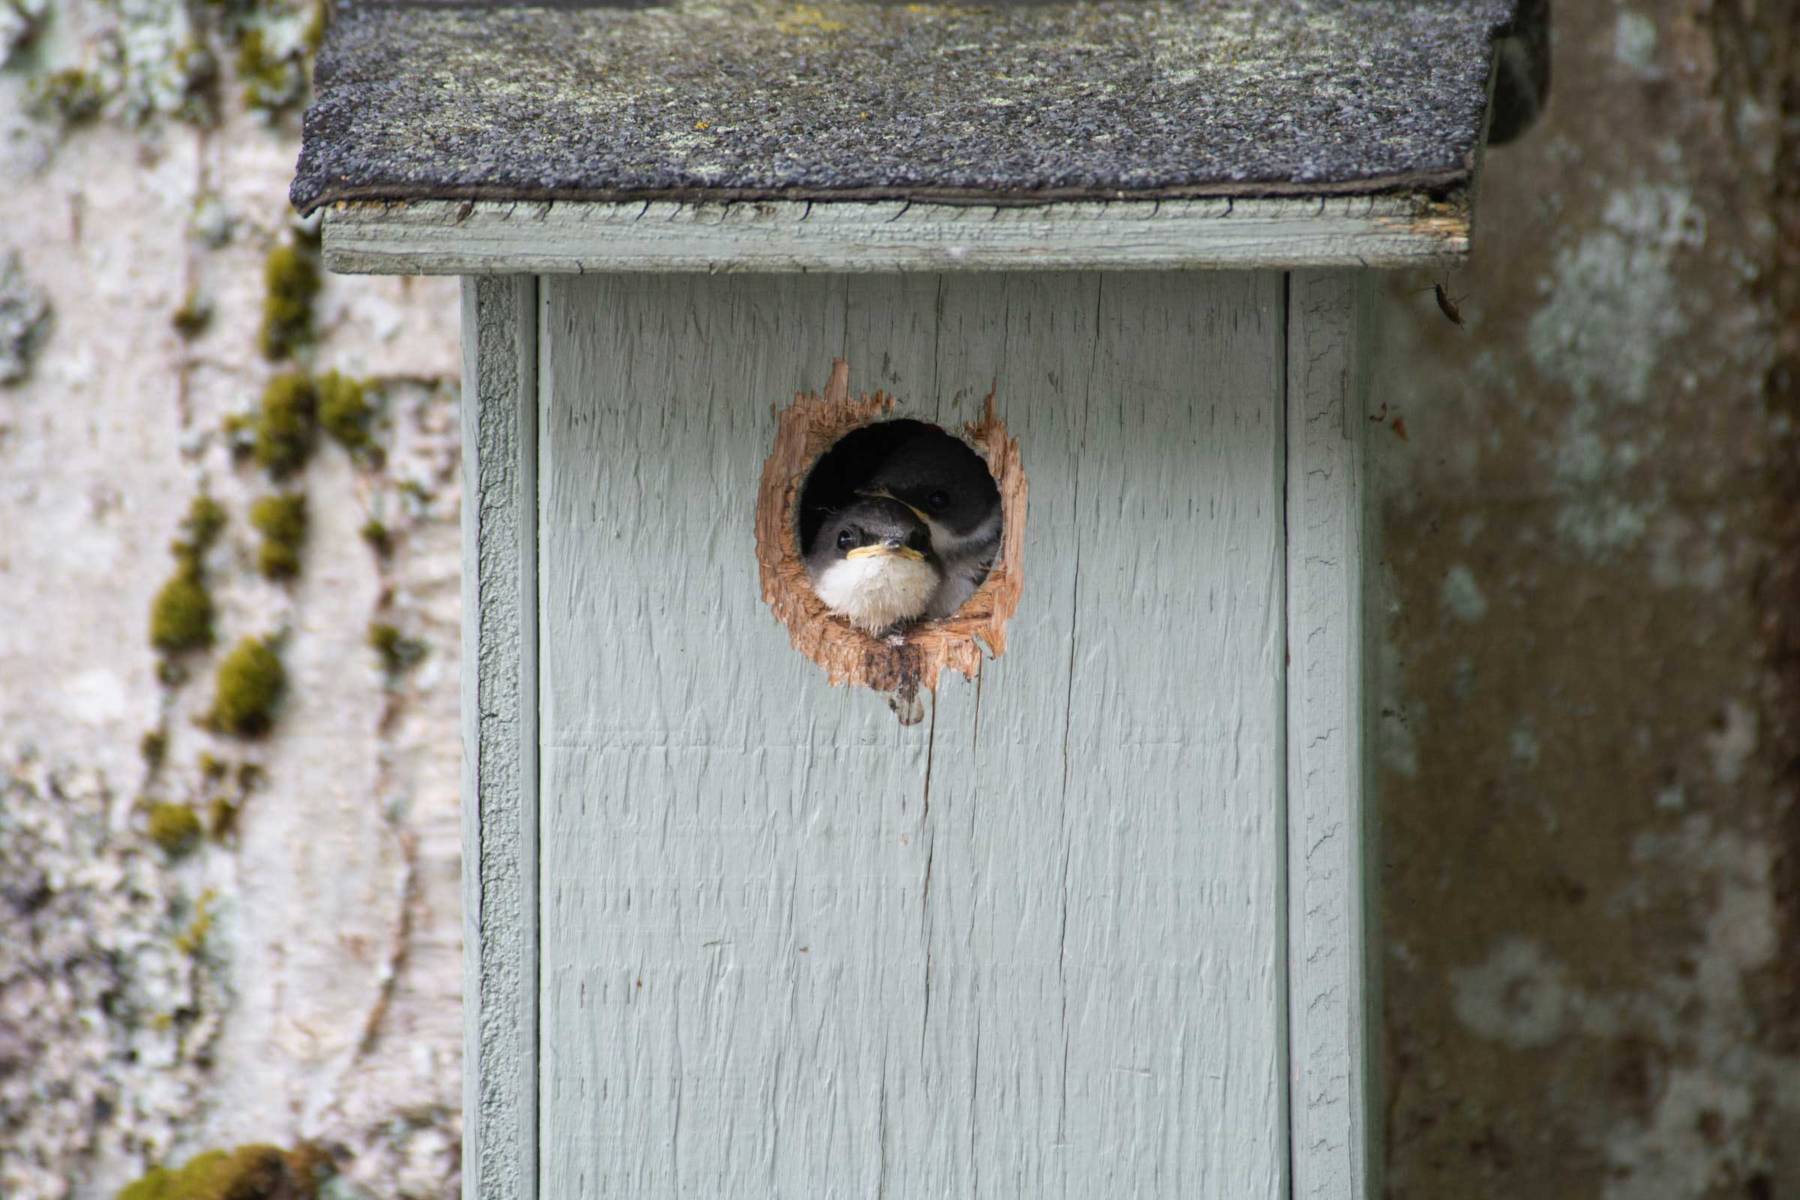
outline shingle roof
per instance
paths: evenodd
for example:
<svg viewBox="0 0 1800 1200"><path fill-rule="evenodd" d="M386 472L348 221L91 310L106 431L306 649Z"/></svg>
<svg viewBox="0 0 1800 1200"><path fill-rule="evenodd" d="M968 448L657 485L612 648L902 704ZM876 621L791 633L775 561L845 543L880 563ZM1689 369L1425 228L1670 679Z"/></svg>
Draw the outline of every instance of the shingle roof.
<svg viewBox="0 0 1800 1200"><path fill-rule="evenodd" d="M1115 0L974 5L873 0L675 0L648 6L522 7L499 5L360 4L339 9L320 56L292 200L304 211L338 199L1018 199L1325 194L1456 188L1471 175L1485 120L1493 36L1512 14L1514 0Z"/></svg>

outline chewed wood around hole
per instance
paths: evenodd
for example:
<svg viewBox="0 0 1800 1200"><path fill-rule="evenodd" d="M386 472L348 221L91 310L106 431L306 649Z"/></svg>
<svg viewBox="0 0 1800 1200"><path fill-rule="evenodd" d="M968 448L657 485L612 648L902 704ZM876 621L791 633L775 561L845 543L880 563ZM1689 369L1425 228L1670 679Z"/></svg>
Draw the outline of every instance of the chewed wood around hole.
<svg viewBox="0 0 1800 1200"><path fill-rule="evenodd" d="M1016 612L1023 585L1023 547L1028 485L1018 445L995 414L991 391L980 420L966 423L961 436L984 460L999 490L1003 522L998 556L986 579L953 616L914 624L894 640L872 637L830 612L814 592L801 549L801 501L812 468L849 433L891 418L896 399L881 392L850 396L848 362L836 359L823 394L801 393L778 414L774 445L764 465L756 507L756 547L764 600L789 632L793 647L823 667L831 683L866 686L911 704L921 689L934 692L944 669L975 678L984 657L1005 653L1005 625Z"/></svg>

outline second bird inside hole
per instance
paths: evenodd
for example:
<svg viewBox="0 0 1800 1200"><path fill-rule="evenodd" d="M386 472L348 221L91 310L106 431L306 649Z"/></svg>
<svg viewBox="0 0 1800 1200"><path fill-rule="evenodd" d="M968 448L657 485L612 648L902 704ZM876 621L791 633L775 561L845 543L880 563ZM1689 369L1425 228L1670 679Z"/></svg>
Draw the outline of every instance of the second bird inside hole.
<svg viewBox="0 0 1800 1200"><path fill-rule="evenodd" d="M830 610L873 637L896 635L913 622L952 616L978 588L995 562L1003 526L999 490L983 458L964 442L930 423L906 419L871 424L845 435L814 464L801 493L799 539L814 591Z"/></svg>

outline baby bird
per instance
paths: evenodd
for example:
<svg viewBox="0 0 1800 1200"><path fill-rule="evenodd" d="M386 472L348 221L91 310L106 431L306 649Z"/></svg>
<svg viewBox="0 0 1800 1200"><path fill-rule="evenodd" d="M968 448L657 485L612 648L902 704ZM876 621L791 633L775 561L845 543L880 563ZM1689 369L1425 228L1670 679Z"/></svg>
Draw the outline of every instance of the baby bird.
<svg viewBox="0 0 1800 1200"><path fill-rule="evenodd" d="M830 611L848 619L854 627L876 638L886 635L902 624L921 616L942 582L942 572L931 550L928 527L904 505L892 499L863 497L830 515L818 532L805 558L814 590Z"/></svg>
<svg viewBox="0 0 1800 1200"><path fill-rule="evenodd" d="M929 529L931 549L941 563L941 581L924 608L924 616L934 620L952 615L970 598L988 574L998 550L1002 529L1002 507L996 483L982 458L966 444L935 431L907 439L888 456L858 490L863 496L886 497L901 502Z"/></svg>

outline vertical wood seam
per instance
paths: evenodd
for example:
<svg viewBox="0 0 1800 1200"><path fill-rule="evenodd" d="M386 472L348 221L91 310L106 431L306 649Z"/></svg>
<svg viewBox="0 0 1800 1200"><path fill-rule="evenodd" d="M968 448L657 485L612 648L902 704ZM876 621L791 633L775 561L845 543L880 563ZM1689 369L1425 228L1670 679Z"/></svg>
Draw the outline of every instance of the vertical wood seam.
<svg viewBox="0 0 1800 1200"><path fill-rule="evenodd" d="M1291 859L1293 843L1290 771L1288 767L1290 750L1293 676L1291 650L1294 520L1291 491L1293 450L1291 413L1294 372L1290 357L1294 323L1292 271L1281 276L1280 327L1276 368L1278 372L1277 457L1275 476L1281 507L1281 551L1278 557L1279 643L1282 652L1278 667L1280 707L1277 723L1276 818L1280 824L1276 862L1274 866L1277 943L1278 1000L1275 1027L1277 1031L1277 1108L1283 1117L1276 1154L1280 1175L1277 1194L1287 1200L1295 1196L1294 1157L1295 1138L1293 1070L1294 1052L1291 1012L1293 973L1290 962L1294 935L1291 913Z"/></svg>
<svg viewBox="0 0 1800 1200"><path fill-rule="evenodd" d="M541 278L521 277L516 302L520 316L520 369L529 376L521 380L518 406L521 442L519 456L523 478L519 489L521 518L519 592L522 603L520 694L524 709L519 737L524 760L521 765L522 809L529 823L528 911L530 935L530 974L526 981L531 1042L526 1092L531 1101L523 1198L539 1194L541 1077L542 915L540 793L541 789L539 664L541 652L538 618L542 600L538 555L542 501L539 487L541 452L538 430L549 395L541 370L545 346Z"/></svg>
<svg viewBox="0 0 1800 1200"><path fill-rule="evenodd" d="M1351 515L1350 541L1360 549L1361 578L1353 581L1356 622L1349 631L1359 658L1360 703L1356 709L1364 735L1358 742L1371 744L1379 725L1379 628L1368 615L1385 611L1378 596L1383 576L1380 522L1371 518L1366 441L1370 430L1366 417L1375 355L1373 343L1381 310L1377 306L1378 274L1357 272L1352 300L1355 310L1353 353L1346 406L1346 429L1358 461L1357 503ZM1359 830L1362 854L1353 861L1361 874L1355 895L1360 907L1361 1030L1358 1044L1364 1069L1364 1156L1361 1173L1367 1197L1376 1198L1386 1195L1386 1119L1385 1072L1380 1040L1383 1005L1380 804L1374 753L1364 748L1356 765L1361 807ZM1485 150L1485 133L1479 144Z"/></svg>
<svg viewBox="0 0 1800 1200"><path fill-rule="evenodd" d="M461 745L461 897L463 932L463 1039L462 1106L464 1114L462 1200L479 1200L475 1177L480 1148L478 1137L480 1038L472 997L478 995L481 976L481 947L478 939L483 920L479 868L481 847L479 798L480 746L479 693L477 671L479 634L477 573L472 556L479 546L479 494L476 462L478 421L471 415L479 405L479 368L477 346L479 287L474 279L461 280L462 390L459 415L463 455L463 468L460 518L463 571L460 584L462 655L459 706L459 730Z"/></svg>

